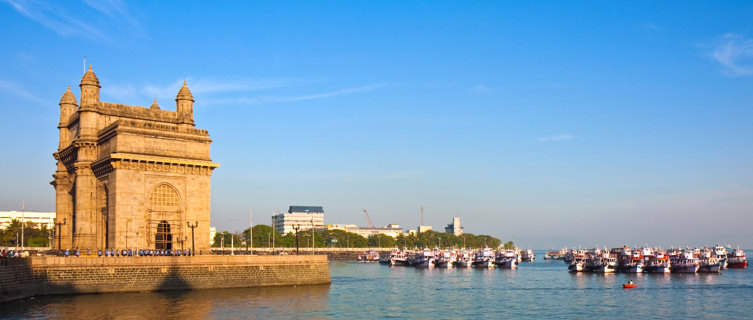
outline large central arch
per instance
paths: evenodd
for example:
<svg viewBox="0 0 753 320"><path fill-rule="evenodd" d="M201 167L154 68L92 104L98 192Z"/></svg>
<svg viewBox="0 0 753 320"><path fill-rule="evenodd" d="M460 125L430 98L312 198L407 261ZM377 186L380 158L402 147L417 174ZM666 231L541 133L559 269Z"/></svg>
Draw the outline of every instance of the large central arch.
<svg viewBox="0 0 753 320"><path fill-rule="evenodd" d="M148 214L148 224L149 228L148 241L153 243L154 248L160 250L170 250L178 247L175 242L181 239L183 223L180 198L176 189L167 183L162 183L153 188L149 198L150 204L150 208Z"/></svg>

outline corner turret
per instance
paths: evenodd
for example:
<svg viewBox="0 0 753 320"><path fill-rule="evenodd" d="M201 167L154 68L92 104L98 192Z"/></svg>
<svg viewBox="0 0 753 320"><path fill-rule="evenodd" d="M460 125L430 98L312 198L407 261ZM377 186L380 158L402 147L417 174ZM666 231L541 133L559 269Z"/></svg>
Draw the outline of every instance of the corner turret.
<svg viewBox="0 0 753 320"><path fill-rule="evenodd" d="M59 126L63 126L67 125L70 117L75 111L78 105L77 101L70 88L68 85L66 92L62 96L59 103L60 107L60 119Z"/></svg>
<svg viewBox="0 0 753 320"><path fill-rule="evenodd" d="M175 100L177 105L177 113L178 123L185 125L195 126L193 119L193 106L194 100L190 90L188 88L185 80L182 87L179 91Z"/></svg>
<svg viewBox="0 0 753 320"><path fill-rule="evenodd" d="M92 69L92 66L90 65L88 70L83 76L79 86L81 89L81 106L88 106L99 102L99 92L101 87L98 79Z"/></svg>
<svg viewBox="0 0 753 320"><path fill-rule="evenodd" d="M71 91L70 86L68 86L66 92L62 96L59 103L60 107L60 121L58 127L60 131L59 150L71 144L69 131L67 127L70 117L75 113L77 106L77 102L75 97Z"/></svg>

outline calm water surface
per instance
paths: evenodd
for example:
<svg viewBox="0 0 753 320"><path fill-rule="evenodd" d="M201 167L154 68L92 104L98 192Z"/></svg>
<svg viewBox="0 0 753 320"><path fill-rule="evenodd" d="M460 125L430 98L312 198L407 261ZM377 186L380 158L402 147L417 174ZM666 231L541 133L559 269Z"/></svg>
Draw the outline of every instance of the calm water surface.
<svg viewBox="0 0 753 320"><path fill-rule="evenodd" d="M518 270L436 269L420 269L348 262L334 262L330 263L332 285L273 288L226 289L174 292L136 293L41 297L0 305L0 318L78 318L82 319L201 318L231 319L366 318L457 319L466 318L611 318L620 319L643 318L753 319L753 270L724 270L722 274L637 274L570 274L562 261L540 261L522 264ZM628 290L622 289L620 285L631 278L640 287Z"/></svg>

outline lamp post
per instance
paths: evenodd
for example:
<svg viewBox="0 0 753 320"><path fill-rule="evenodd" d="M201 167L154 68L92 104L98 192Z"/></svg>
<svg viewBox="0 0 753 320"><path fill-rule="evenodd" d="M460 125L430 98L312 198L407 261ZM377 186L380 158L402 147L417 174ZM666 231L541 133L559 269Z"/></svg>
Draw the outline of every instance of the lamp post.
<svg viewBox="0 0 753 320"><path fill-rule="evenodd" d="M300 229L300 225L298 224L297 224L292 228L295 230L296 240L296 255L300 254L299 253L299 243L298 230Z"/></svg>
<svg viewBox="0 0 753 320"><path fill-rule="evenodd" d="M248 222L249 226L248 233L248 237L251 243L251 255L254 255L254 210L250 209L248 209Z"/></svg>
<svg viewBox="0 0 753 320"><path fill-rule="evenodd" d="M61 249L61 227L66 224L66 218L63 219L62 223L57 221L56 217L53 221L54 225L57 226L58 238L58 251L62 250Z"/></svg>
<svg viewBox="0 0 753 320"><path fill-rule="evenodd" d="M315 220L311 219L311 224L312 224L311 228L312 232L312 253L310 254L314 255L314 248L315 240L314 225L314 221Z"/></svg>
<svg viewBox="0 0 753 320"><path fill-rule="evenodd" d="M194 232L194 228L198 227L199 223L198 221L194 222L196 223L192 225L191 223L187 221L187 225L192 231L192 255L195 256L195 243Z"/></svg>

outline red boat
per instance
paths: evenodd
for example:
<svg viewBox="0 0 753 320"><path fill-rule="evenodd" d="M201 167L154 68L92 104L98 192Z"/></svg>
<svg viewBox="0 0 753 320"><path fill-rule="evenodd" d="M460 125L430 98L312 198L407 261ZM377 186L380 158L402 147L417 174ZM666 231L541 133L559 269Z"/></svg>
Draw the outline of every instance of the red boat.
<svg viewBox="0 0 753 320"><path fill-rule="evenodd" d="M746 268L748 264L746 256L743 250L741 249L736 249L732 254L728 255L728 268L737 268L744 269Z"/></svg>
<svg viewBox="0 0 753 320"><path fill-rule="evenodd" d="M627 283L629 284L625 284L621 285L624 286L622 287L626 289L630 288L634 288L638 287L634 284L631 284Z"/></svg>

